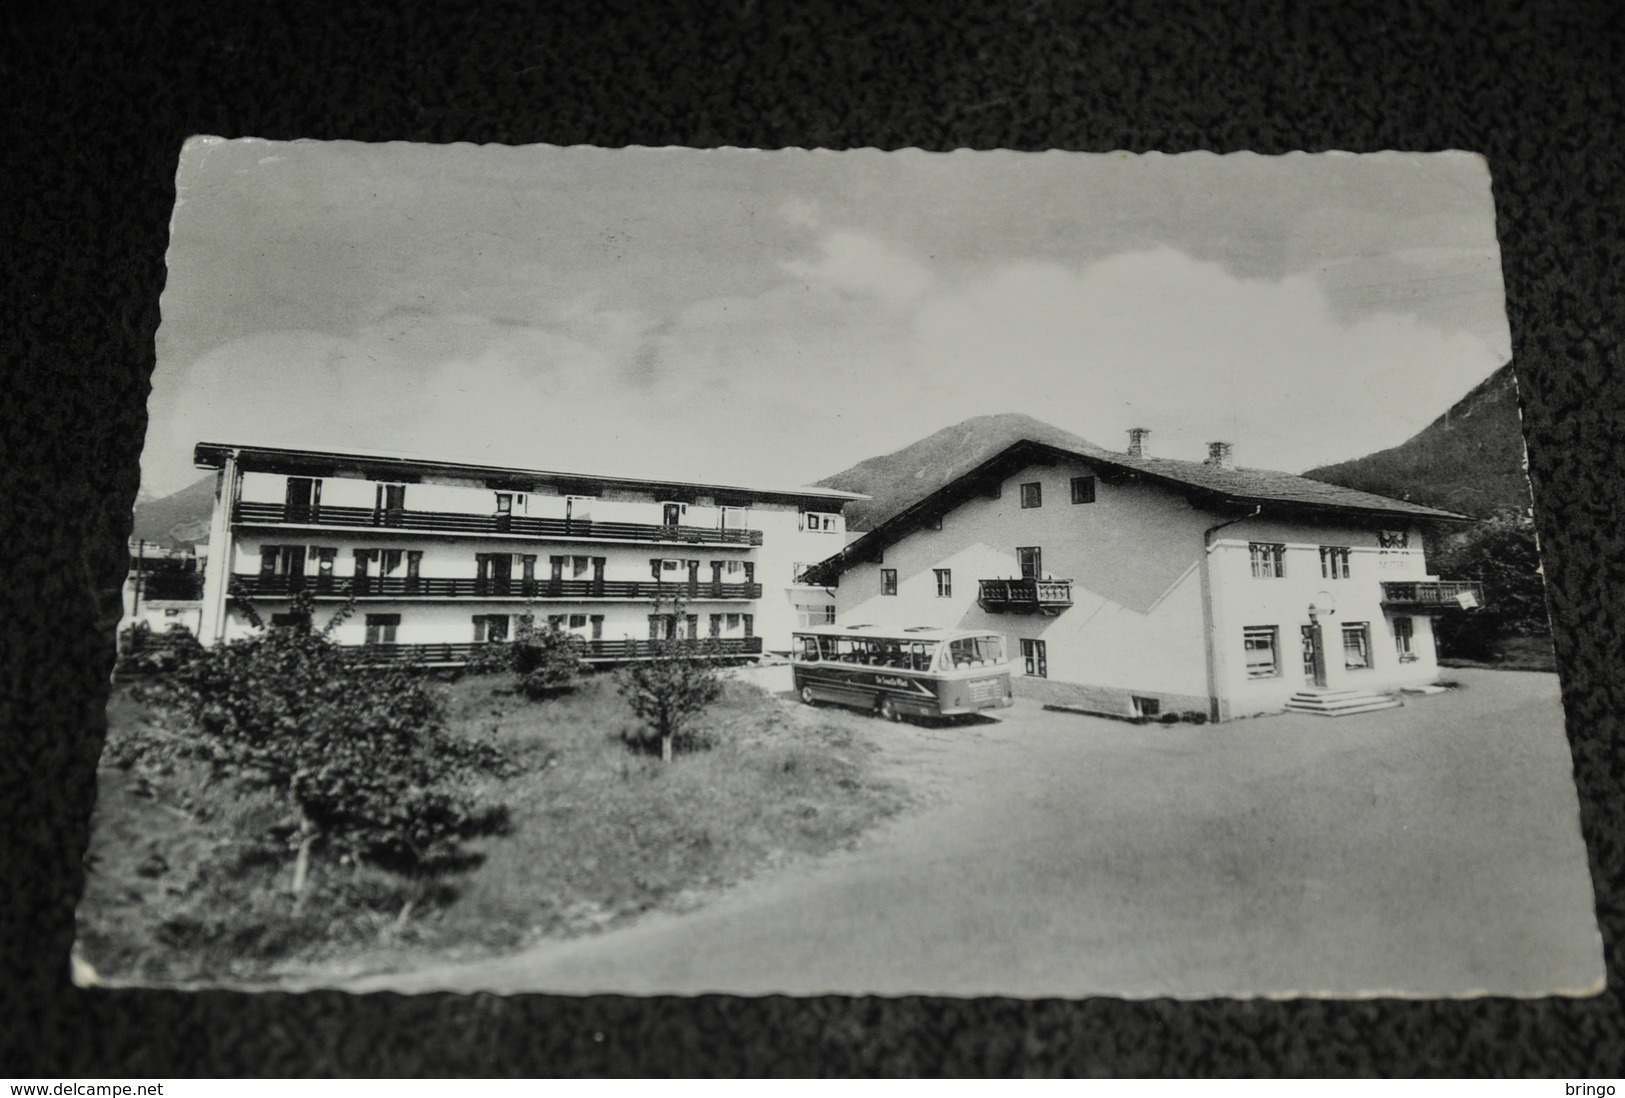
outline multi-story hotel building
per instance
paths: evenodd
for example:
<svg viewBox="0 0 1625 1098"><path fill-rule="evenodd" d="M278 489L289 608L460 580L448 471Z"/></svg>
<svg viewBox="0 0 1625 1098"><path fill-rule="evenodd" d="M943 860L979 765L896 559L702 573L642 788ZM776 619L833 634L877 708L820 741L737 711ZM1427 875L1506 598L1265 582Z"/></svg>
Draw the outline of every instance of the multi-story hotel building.
<svg viewBox="0 0 1625 1098"><path fill-rule="evenodd" d="M675 636L717 639L716 652L733 657L788 650L793 627L834 620L832 593L800 581L797 569L828 556L844 539L843 507L857 494L816 488L778 490L490 466L393 456L204 442L195 447L196 464L219 471L202 605L200 638L205 645L242 636L252 627L242 600L274 623L297 591L311 592L319 609L356 601L356 611L333 632L340 645L372 645L371 656L445 664L466 661L474 645L511 639L522 617L555 623L584 639L587 659L609 663L648 655L652 639Z"/></svg>
<svg viewBox="0 0 1625 1098"><path fill-rule="evenodd" d="M1387 694L1433 682L1438 674L1431 615L1483 601L1478 584L1442 581L1428 573L1421 536L1423 524L1471 522L1462 516L1272 471L1235 467L1228 443L1215 443L1204 463L1156 458L1144 452L1144 431L1136 431L1128 453L1018 442L857 539L807 573L816 582L836 584L839 623L999 630L1008 636L1019 675L1016 692L1125 717L1199 711L1216 720L1292 707L1337 714L1396 704Z"/></svg>

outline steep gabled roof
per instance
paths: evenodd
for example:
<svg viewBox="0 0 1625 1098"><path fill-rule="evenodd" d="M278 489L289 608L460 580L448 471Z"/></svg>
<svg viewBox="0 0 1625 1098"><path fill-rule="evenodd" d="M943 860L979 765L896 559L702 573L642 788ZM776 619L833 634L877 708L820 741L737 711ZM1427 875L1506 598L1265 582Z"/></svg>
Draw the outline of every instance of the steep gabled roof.
<svg viewBox="0 0 1625 1098"><path fill-rule="evenodd" d="M1469 517L1317 481L1283 472L1123 454L1096 447L1064 448L1032 440L1021 440L890 518L837 553L805 571L807 582L825 583L911 533L935 521L971 499L986 494L1007 477L1029 466L1078 461L1094 466L1108 483L1135 480L1158 484L1187 497L1193 504L1222 514L1239 506L1264 506L1272 513L1302 518L1406 519L1414 521L1470 523Z"/></svg>

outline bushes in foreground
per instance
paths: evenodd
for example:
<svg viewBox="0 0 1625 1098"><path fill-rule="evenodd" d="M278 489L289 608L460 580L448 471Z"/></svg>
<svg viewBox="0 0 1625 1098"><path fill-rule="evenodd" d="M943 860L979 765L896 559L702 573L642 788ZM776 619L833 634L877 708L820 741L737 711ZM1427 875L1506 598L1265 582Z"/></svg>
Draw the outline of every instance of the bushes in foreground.
<svg viewBox="0 0 1625 1098"><path fill-rule="evenodd" d="M440 697L409 667L359 668L328 637L343 613L320 632L311 627L309 603L292 616L297 624L260 630L253 636L212 648L191 650L172 673L148 691L148 698L181 723L178 729L147 728L117 746L113 761L163 770L167 757L205 763L214 781L270 794L283 812L265 836L293 858L292 892L302 901L312 858L324 857L423 877L470 866L465 840L503 830L507 811L478 803L470 784L476 774L502 771L507 762L493 747L448 735Z"/></svg>

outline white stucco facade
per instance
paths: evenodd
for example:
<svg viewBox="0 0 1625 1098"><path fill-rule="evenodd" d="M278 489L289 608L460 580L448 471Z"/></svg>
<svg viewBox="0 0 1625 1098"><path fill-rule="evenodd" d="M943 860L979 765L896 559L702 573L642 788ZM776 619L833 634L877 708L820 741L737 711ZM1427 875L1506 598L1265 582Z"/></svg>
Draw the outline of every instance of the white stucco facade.
<svg viewBox="0 0 1625 1098"><path fill-rule="evenodd" d="M354 596L355 610L332 634L342 644L465 646L513 635L521 617L554 622L589 641L604 659L626 653L614 643L646 641L668 626L652 622L655 596L684 601L678 633L728 640L730 655L786 651L801 607L834 603L832 593L795 583L796 565L820 559L845 538L841 509L856 495L819 489L770 490L434 465L425 461L201 444L199 463L221 469L211 538L224 548L206 578L200 637L207 643L245 636L255 628L241 600L266 621L285 611L292 589L313 591L320 625ZM440 653L451 662L467 653Z"/></svg>
<svg viewBox="0 0 1625 1098"><path fill-rule="evenodd" d="M1111 468L1076 459L1019 468L956 503L952 509L879 546L857 545L841 567L836 599L838 623L995 629L1008 635L1023 693L1121 715L1200 711L1221 719L1279 710L1291 695L1314 683L1305 663L1303 628L1311 624L1310 606L1320 607L1335 680L1351 689L1389 690L1435 680L1438 673L1430 616L1385 602L1383 581L1428 580L1418 524L1391 516L1272 516L1266 507L1254 518L1242 509L1212 510L1159 482L1112 475ZM1018 578L1035 571L1038 578L1070 582L1070 604L1038 612L981 597L980 581ZM1341 652L1345 625L1351 628L1349 653ZM1074 478L1089 480L1072 502Z"/></svg>

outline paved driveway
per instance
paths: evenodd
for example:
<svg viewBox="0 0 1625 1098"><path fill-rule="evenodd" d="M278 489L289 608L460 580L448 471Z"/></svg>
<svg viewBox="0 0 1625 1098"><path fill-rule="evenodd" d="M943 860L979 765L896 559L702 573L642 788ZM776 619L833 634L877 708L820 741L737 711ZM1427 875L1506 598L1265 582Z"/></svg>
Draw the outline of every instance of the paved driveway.
<svg viewBox="0 0 1625 1098"><path fill-rule="evenodd" d="M919 788L924 805L874 832L859 848L749 881L697 912L654 915L631 926L489 962L443 966L357 982L356 989L668 993L814 993L1198 996L1300 993L1454 995L1482 992L1521 995L1592 989L1604 973L1555 675L1462 671L1463 690L1413 701L1402 710L1338 719L1285 715L1215 727L1147 726L1045 712L1026 700L986 724L940 730L873 723L886 768Z"/></svg>

